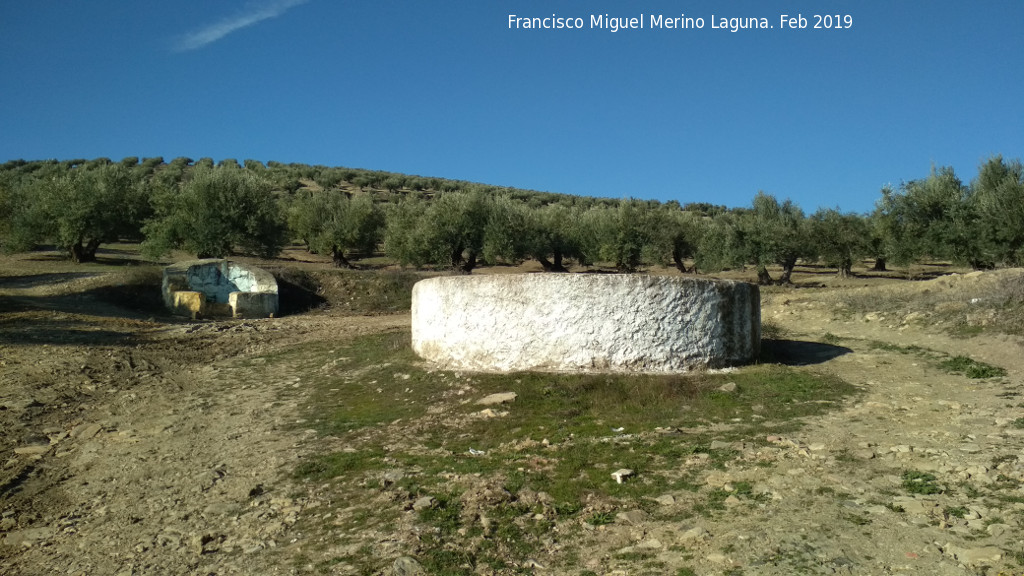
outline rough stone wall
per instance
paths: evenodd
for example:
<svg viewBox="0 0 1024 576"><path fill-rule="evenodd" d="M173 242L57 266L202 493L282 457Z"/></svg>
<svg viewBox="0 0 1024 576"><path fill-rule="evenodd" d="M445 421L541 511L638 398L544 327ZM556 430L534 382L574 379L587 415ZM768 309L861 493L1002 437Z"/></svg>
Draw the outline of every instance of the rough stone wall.
<svg viewBox="0 0 1024 576"><path fill-rule="evenodd" d="M178 263L165 268L163 278L163 295L165 303L175 314L185 314L176 294L180 292L194 292L202 295L202 303L199 310L191 310L191 316L217 315L274 316L278 311L278 290L276 279L269 273L261 269L222 259L205 259ZM242 310L236 310L236 302L241 302ZM255 295L240 298L234 294Z"/></svg>
<svg viewBox="0 0 1024 576"><path fill-rule="evenodd" d="M244 292L232 292L229 296L228 304L233 317L238 318L243 318L275 316L278 305L278 295L274 293Z"/></svg>
<svg viewBox="0 0 1024 576"><path fill-rule="evenodd" d="M449 368L492 371L531 370L593 370L663 372L678 372L698 368L713 368L749 362L757 356L760 346L760 303L758 286L746 283L706 279L631 275L533 274L525 275L432 278L418 282L412 292L412 345L419 356Z"/></svg>

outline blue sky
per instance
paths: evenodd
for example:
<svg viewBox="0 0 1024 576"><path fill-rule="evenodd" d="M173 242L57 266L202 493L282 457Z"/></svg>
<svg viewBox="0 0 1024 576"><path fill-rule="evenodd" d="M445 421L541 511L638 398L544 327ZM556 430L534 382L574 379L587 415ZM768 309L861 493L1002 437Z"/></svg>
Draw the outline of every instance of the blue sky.
<svg viewBox="0 0 1024 576"><path fill-rule="evenodd" d="M883 185L926 176L932 164L952 167L967 182L975 176L978 164L994 154L1024 158L1024 2L760 0L646 2L457 0L439 2L295 0L145 2L7 2L0 10L0 160L145 156L254 159L376 169L572 194L748 205L758 189L797 202L809 213L820 206L869 211ZM581 17L585 29L509 29L509 17ZM645 18L644 30L590 29L591 14ZM703 29L650 29L650 14L678 15L704 19ZM711 27L723 17L765 17L772 29L731 31ZM851 15L853 27L837 30L813 29L815 14ZM807 29L781 29L780 15L804 15Z"/></svg>

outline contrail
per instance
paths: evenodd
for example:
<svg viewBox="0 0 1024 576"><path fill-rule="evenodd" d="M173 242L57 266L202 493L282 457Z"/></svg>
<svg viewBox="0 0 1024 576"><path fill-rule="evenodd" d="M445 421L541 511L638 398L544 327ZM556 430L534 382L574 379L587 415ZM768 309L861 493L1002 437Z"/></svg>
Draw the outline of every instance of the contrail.
<svg viewBox="0 0 1024 576"><path fill-rule="evenodd" d="M181 52L198 49L216 41L235 31L252 25L265 20L279 16L291 8L305 3L309 0L275 0L268 2L264 2L250 5L247 10L191 33L185 35L176 43L175 51Z"/></svg>

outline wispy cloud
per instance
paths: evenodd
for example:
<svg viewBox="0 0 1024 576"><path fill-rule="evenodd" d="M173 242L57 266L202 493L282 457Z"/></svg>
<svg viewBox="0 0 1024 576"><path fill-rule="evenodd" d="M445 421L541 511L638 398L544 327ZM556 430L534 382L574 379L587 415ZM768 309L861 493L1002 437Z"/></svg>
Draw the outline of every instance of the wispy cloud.
<svg viewBox="0 0 1024 576"><path fill-rule="evenodd" d="M175 44L174 49L181 52L199 49L220 39L233 32L271 18L275 18L294 7L305 3L309 0L266 0L248 5L242 12L182 36Z"/></svg>

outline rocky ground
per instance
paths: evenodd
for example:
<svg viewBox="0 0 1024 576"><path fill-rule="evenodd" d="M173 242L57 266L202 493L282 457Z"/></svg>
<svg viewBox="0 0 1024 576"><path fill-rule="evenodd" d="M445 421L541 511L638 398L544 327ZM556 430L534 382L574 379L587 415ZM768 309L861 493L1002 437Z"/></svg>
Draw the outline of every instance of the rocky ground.
<svg viewBox="0 0 1024 576"><path fill-rule="evenodd" d="M295 366L274 361L273 353L300 344L343 340L364 334L405 329L409 315L353 316L325 310L267 320L188 323L133 310L94 296L93 287L110 283L110 277L65 272L27 275L7 268L0 281L0 574L275 574L313 572L358 573L357 566L324 564L330 530L311 528L310 518L334 518L330 529L359 533L359 524L346 524L345 503L332 502L330 492L293 478L302 457L318 450L320 439L302 422L307 389ZM567 520L521 571L539 574L970 574L1018 574L1024 570L1024 357L1021 339L986 331L955 339L920 314L845 310L833 289L774 290L763 296L763 317L781 330L780 340L828 343L798 352L795 361L814 364L858 386L864 392L842 408L809 420L801 430L728 445L737 454L723 469L708 466L706 453L678 462L679 471L697 475L702 488L659 495L655 509L614 509L615 520L595 525L582 518ZM398 574L417 571L414 501L389 533L366 536L360 546ZM1006 369L1006 376L975 379L941 370L933 358L942 354L967 356ZM692 514L711 493L728 492L722 511ZM923 290L950 290L950 281L919 283Z"/></svg>

